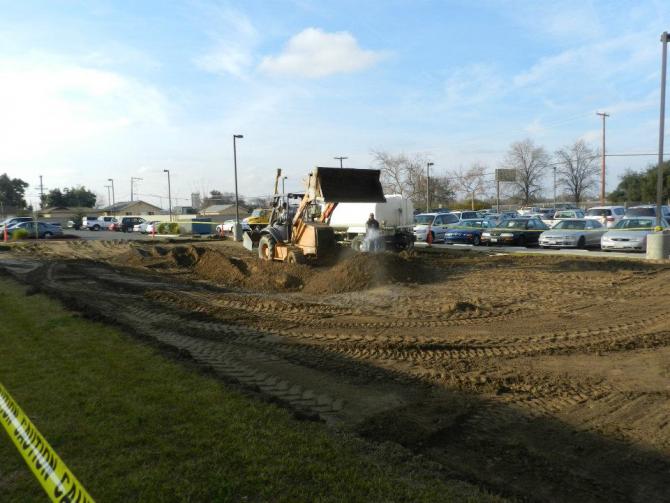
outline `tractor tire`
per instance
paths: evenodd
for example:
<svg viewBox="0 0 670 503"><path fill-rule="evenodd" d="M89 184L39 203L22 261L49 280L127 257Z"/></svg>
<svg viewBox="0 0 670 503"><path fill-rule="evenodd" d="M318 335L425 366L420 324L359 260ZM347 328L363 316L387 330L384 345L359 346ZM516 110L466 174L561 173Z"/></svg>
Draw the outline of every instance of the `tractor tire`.
<svg viewBox="0 0 670 503"><path fill-rule="evenodd" d="M272 261L274 259L274 255L276 242L272 236L268 235L263 235L260 240L258 249L259 257L262 260Z"/></svg>
<svg viewBox="0 0 670 503"><path fill-rule="evenodd" d="M298 250L290 250L287 257L287 262L293 264L304 264L306 263L306 259L302 251Z"/></svg>
<svg viewBox="0 0 670 503"><path fill-rule="evenodd" d="M351 248L356 252L360 252L364 241L364 237L362 236L356 236L351 242Z"/></svg>

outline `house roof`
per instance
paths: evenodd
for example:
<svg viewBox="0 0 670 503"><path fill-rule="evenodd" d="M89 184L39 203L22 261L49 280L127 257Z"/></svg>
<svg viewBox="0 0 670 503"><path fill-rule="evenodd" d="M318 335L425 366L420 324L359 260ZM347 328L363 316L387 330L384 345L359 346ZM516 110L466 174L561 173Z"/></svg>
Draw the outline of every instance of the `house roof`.
<svg viewBox="0 0 670 503"><path fill-rule="evenodd" d="M130 207L138 204L142 204L150 206L161 212L162 208L159 207L141 200L135 200L133 201L116 202L115 204L103 208L103 211L112 211L117 212L122 211Z"/></svg>

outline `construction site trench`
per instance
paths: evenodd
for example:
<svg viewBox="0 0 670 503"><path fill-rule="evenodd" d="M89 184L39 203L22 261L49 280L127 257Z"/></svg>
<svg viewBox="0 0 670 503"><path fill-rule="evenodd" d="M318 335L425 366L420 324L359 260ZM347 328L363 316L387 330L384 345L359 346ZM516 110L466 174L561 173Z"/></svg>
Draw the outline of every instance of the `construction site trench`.
<svg viewBox="0 0 670 503"><path fill-rule="evenodd" d="M575 257L472 254L465 252L355 254L345 250L329 263L317 266L263 262L232 242L151 244L108 241L62 241L8 246L0 254L0 266L5 273L61 301L76 312L120 326L129 333L155 344L172 357L185 358L254 394L280 403L301 417L315 419L373 442L398 444L411 457L422 459L442 476L472 481L499 493L530 501L670 501L670 265L640 261Z"/></svg>

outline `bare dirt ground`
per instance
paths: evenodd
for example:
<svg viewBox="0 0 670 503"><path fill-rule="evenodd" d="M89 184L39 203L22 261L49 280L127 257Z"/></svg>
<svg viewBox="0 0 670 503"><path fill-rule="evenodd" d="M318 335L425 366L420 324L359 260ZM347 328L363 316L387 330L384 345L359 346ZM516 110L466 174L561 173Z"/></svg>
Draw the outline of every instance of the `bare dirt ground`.
<svg viewBox="0 0 670 503"><path fill-rule="evenodd" d="M490 256L457 252L410 255L342 255L336 263L319 267L261 263L252 255L229 242L155 245L80 241L17 246L0 254L0 267L90 316L118 324L176 354L186 356L228 380L289 407L302 416L318 418L375 442L397 443L447 477L462 478L527 501L670 501L670 266L628 260L533 256Z"/></svg>

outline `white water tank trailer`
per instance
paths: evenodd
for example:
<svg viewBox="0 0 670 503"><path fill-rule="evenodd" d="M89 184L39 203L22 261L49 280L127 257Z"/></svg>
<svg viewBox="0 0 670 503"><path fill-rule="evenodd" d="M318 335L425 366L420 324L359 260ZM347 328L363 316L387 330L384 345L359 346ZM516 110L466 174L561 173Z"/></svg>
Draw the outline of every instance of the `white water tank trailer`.
<svg viewBox="0 0 670 503"><path fill-rule="evenodd" d="M339 203L333 213L330 222L331 227L341 230L346 230L347 234L365 234L365 225L370 213L374 214L382 229L394 229L406 227L413 227L414 209L412 201L400 195L385 195L386 203Z"/></svg>

